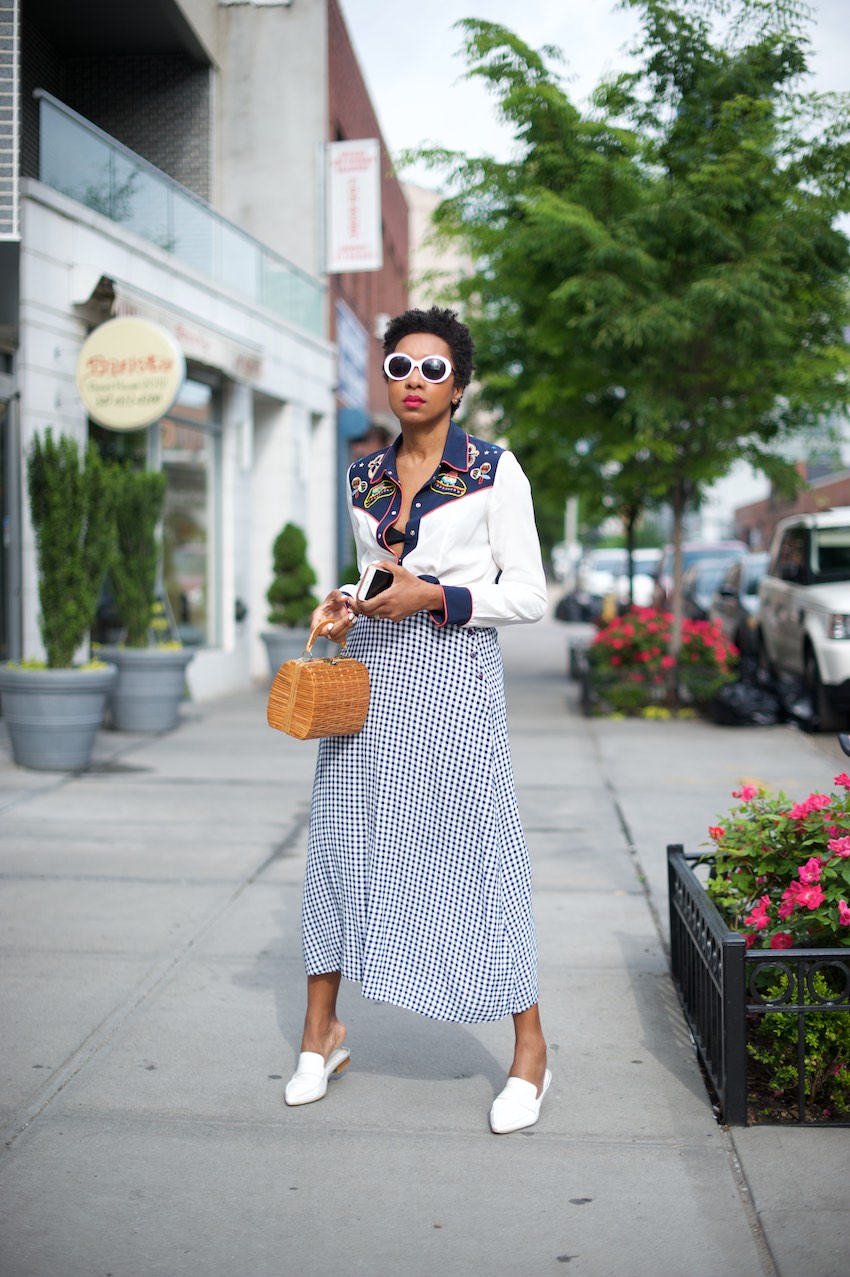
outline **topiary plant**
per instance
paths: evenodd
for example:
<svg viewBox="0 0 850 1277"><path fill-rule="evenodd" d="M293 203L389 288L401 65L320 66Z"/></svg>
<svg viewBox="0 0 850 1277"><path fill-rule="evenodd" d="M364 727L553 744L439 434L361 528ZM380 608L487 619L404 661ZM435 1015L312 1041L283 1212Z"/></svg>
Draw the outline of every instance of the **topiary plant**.
<svg viewBox="0 0 850 1277"><path fill-rule="evenodd" d="M49 668L70 668L76 651L87 638L95 618L101 585L113 558L116 538L114 472L101 458L94 443L88 443L82 464L77 441L62 434L55 440L49 427L42 438L35 437L27 456L27 480L31 517L35 535L40 614L39 623Z"/></svg>
<svg viewBox="0 0 850 1277"><path fill-rule="evenodd" d="M273 547L273 579L265 597L271 606L268 618L271 624L289 627L309 626L312 614L320 602L310 591L318 578L307 560L307 542L303 531L294 523L287 523L275 540Z"/></svg>
<svg viewBox="0 0 850 1277"><path fill-rule="evenodd" d="M157 532L165 500L167 476L161 471L144 471L121 467L115 473L117 542L117 550L110 574L118 612L126 630L125 643L127 647L142 648L149 645L152 612L156 596L156 582L160 548Z"/></svg>

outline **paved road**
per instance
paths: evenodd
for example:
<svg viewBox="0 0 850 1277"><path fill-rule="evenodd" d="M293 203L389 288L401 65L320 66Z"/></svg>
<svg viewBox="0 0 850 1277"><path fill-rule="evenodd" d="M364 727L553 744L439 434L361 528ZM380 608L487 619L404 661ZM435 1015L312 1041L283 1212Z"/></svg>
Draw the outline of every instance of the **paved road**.
<svg viewBox="0 0 850 1277"><path fill-rule="evenodd" d="M741 780L757 778L800 794L827 786L843 764L836 744L787 729L721 729L699 722L586 721L564 672L568 627L548 622L504 634L516 776L534 866L543 1012L555 1080L535 1129L505 1138L489 1134L487 1112L510 1058L511 1025L444 1025L362 999L354 985L343 990L352 1064L320 1104L287 1111L281 1094L297 1053L303 1003L298 912L314 747L267 731L262 691L185 709L179 730L158 738L101 733L95 769L80 777L23 772L0 751L0 953L3 965L2 1116L6 1143L0 1162L0 1272L3 1277L336 1277L341 1273L386 1277L535 1277L566 1272L584 1277L844 1277L848 1269L847 1131L758 1128L727 1132L714 1119L666 967L666 843L698 844Z"/></svg>

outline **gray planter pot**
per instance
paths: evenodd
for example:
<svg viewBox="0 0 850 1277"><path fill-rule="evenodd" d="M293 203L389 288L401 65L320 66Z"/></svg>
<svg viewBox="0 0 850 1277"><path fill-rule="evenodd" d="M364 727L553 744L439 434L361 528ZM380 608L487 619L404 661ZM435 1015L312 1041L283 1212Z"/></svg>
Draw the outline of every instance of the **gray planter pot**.
<svg viewBox="0 0 850 1277"><path fill-rule="evenodd" d="M195 654L190 648L104 648L104 657L117 666L117 678L109 696L111 726L116 730L134 732L161 732L171 730L177 725L185 684L185 670Z"/></svg>
<svg viewBox="0 0 850 1277"><path fill-rule="evenodd" d="M22 669L0 664L0 688L3 716L7 726L14 761L19 765L39 770L58 771L79 771L89 767L96 734L102 720L107 695L117 676L117 670L112 664L103 669Z"/></svg>
<svg viewBox="0 0 850 1277"><path fill-rule="evenodd" d="M260 633L266 648L272 679L276 675L280 667L285 661L298 658L303 654L310 636L310 629L298 627L288 628L281 627L276 629ZM323 655L319 650L320 643L326 645L327 640L318 640L313 649L316 655Z"/></svg>

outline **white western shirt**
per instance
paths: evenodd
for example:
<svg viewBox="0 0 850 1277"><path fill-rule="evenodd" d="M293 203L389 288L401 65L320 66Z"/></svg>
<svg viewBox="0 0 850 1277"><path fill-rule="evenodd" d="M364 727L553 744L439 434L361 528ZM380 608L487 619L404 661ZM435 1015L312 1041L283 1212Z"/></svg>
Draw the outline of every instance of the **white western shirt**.
<svg viewBox="0 0 850 1277"><path fill-rule="evenodd" d="M387 542L386 534L398 520L401 498L396 456L400 437L387 449L353 463L348 472L348 492L359 570L378 559L393 558L416 576L441 586L444 600L443 610L430 613L436 624L487 626L538 621L547 607L546 585L529 484L514 454L489 442L469 436L457 425L451 422L441 462L432 477L413 497L404 543ZM349 584L341 588L353 595L357 586Z"/></svg>

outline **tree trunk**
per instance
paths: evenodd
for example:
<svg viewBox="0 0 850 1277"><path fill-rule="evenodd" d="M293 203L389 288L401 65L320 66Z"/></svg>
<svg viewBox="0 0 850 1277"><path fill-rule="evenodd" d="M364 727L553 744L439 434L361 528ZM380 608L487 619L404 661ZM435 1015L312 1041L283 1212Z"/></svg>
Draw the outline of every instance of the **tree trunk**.
<svg viewBox="0 0 850 1277"><path fill-rule="evenodd" d="M640 512L638 507L628 507L622 516L625 524L627 555L628 593L628 608L634 607L634 565L635 531Z"/></svg>
<svg viewBox="0 0 850 1277"><path fill-rule="evenodd" d="M671 608L673 618L671 630L670 654L677 664L681 646L683 614L682 582L683 570L683 560L682 547L686 496L683 485L680 480L675 486L672 494L673 530L673 578Z"/></svg>

